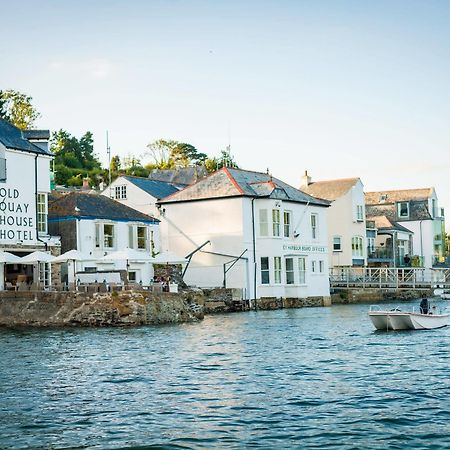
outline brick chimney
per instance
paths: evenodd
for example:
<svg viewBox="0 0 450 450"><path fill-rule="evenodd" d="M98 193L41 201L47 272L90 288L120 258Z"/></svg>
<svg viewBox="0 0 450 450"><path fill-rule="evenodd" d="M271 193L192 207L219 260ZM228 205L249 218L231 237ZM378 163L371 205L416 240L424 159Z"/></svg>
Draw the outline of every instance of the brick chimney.
<svg viewBox="0 0 450 450"><path fill-rule="evenodd" d="M311 185L311 178L312 177L308 176L308 173L306 169L305 172L301 179L301 182L300 189L303 188L307 187L310 183Z"/></svg>
<svg viewBox="0 0 450 450"><path fill-rule="evenodd" d="M82 190L90 190L91 188L89 184L90 179L88 178L83 178Z"/></svg>

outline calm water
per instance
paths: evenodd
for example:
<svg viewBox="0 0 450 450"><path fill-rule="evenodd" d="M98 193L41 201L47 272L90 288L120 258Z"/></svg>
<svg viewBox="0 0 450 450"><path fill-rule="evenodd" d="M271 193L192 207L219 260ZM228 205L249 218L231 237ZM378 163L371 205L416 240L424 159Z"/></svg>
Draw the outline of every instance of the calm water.
<svg viewBox="0 0 450 450"><path fill-rule="evenodd" d="M367 305L345 306L238 314L209 317L199 324L128 329L0 330L0 448L206 448L333 448L346 449L369 448L450 448L450 328L421 332L374 332L366 315Z"/></svg>

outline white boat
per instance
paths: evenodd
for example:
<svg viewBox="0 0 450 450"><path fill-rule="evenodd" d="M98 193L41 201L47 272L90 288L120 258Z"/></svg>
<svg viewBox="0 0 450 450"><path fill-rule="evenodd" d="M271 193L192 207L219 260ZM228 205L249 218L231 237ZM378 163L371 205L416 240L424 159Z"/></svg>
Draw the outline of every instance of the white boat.
<svg viewBox="0 0 450 450"><path fill-rule="evenodd" d="M417 330L441 328L447 326L449 321L449 314L443 314L435 308L431 308L431 312L427 314L423 314L414 310L412 312L402 311L398 308L390 310L382 310L377 306L371 306L368 314L373 324L377 330Z"/></svg>
<svg viewBox="0 0 450 450"><path fill-rule="evenodd" d="M450 300L450 290L443 290L441 294L441 298L443 299Z"/></svg>

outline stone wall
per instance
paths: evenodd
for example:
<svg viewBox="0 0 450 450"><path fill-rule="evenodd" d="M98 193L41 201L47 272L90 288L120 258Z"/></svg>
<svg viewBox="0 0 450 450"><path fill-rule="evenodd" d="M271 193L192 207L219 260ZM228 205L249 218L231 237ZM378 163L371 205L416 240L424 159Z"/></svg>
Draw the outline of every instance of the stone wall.
<svg viewBox="0 0 450 450"><path fill-rule="evenodd" d="M329 304L328 298L320 297L294 298L283 298L267 297L263 297L257 300L257 309L267 310L289 308L314 307L328 306Z"/></svg>
<svg viewBox="0 0 450 450"><path fill-rule="evenodd" d="M201 320L203 316L203 310L193 307L192 303L185 294L155 294L144 292L124 291L120 292L91 294L74 292L18 292L2 291L0 295L0 326L117 326L177 323Z"/></svg>
<svg viewBox="0 0 450 450"><path fill-rule="evenodd" d="M385 289L373 288L366 288L364 289L344 289L336 290L331 296L331 304L338 304L361 303L372 303L397 300L400 301L405 301L422 298L423 297L433 297L433 289L425 290Z"/></svg>

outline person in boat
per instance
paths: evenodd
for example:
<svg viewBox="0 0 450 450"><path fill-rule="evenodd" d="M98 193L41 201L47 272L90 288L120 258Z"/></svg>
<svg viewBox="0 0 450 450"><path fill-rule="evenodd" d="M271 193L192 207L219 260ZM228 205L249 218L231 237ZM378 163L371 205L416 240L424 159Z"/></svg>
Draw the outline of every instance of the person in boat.
<svg viewBox="0 0 450 450"><path fill-rule="evenodd" d="M421 302L420 303L420 313L423 314L428 314L429 308L429 303L427 298L422 298Z"/></svg>

